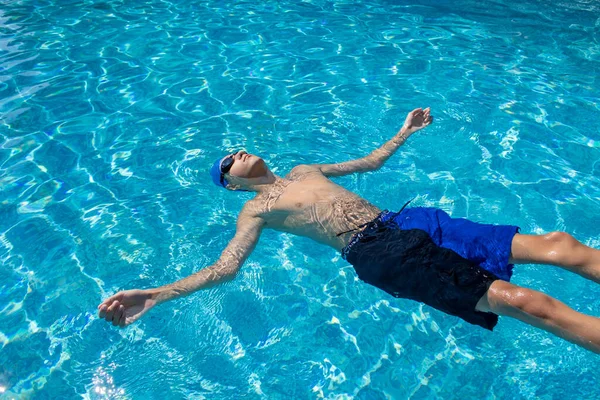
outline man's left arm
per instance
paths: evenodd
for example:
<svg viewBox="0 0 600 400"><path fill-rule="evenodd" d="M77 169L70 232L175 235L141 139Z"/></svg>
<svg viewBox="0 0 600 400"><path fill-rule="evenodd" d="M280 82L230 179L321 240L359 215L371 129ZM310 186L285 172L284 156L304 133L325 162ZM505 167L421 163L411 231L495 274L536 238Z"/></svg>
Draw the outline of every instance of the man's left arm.
<svg viewBox="0 0 600 400"><path fill-rule="evenodd" d="M352 173L373 171L379 169L397 150L408 138L411 135L417 131L430 125L433 120L433 116L431 116L429 108L423 109L419 108L410 112L407 117L403 126L393 138L366 156L361 158L340 163L332 164L315 164L310 166L319 169L324 175L333 177L347 175Z"/></svg>
<svg viewBox="0 0 600 400"><path fill-rule="evenodd" d="M238 218L236 233L215 263L202 269L194 274L175 282L158 288L141 290L136 289L121 291L105 300L98 307L99 316L114 325L123 327L136 321L156 305L164 302L188 295L200 289L206 289L231 280L236 276L242 265L252 252L258 242L262 230L265 223L263 219L243 209Z"/></svg>

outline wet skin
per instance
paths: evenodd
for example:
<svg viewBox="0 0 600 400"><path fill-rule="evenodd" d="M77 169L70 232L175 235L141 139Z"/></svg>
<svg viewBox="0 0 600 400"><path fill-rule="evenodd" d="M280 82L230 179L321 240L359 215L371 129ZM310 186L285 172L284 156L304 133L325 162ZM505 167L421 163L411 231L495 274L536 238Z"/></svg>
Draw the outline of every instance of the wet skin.
<svg viewBox="0 0 600 400"><path fill-rule="evenodd" d="M245 204L238 217L235 235L215 263L180 281L154 289L121 291L102 302L98 307L100 317L116 326L125 326L134 322L157 304L232 280L255 247L263 229L271 229L307 237L338 250L346 246L354 232L344 233L374 219L381 212L378 208L355 194L332 182L327 178L378 169L404 142L413 133L429 125L433 121L428 109L417 109L409 113L401 130L389 141L365 157L336 164L298 165L282 178L274 175L261 158L241 151L229 156L230 169L224 172L228 189L254 191L257 195ZM474 308L479 312L488 312L511 317L554 334L600 355L600 318L582 314L544 293L515 285L498 279L493 282ZM515 234L511 246L511 263L553 264L564 268L600 284L600 251L584 245L565 232L553 232L543 235Z"/></svg>
<svg viewBox="0 0 600 400"><path fill-rule="evenodd" d="M350 232L337 236L338 233L344 232L355 229L361 225L374 219L380 212L379 208L328 179L318 166L301 165L296 167L283 179L279 180L273 184L271 190L259 194L244 207L244 212L258 217L264 221L263 227L310 238L320 243L325 244L339 251L346 246L350 238L355 232Z"/></svg>
<svg viewBox="0 0 600 400"><path fill-rule="evenodd" d="M125 326L137 320L156 304L186 295L198 290L208 288L233 279L258 242L262 229L272 229L310 238L340 251L357 231L338 234L355 229L372 220L380 213L379 208L350 191L332 182L329 178L360 172L374 171L380 168L413 133L431 124L433 119L429 109L418 108L409 113L402 128L394 137L382 146L363 158L335 164L297 165L284 178L274 175L260 157L241 151L229 156L234 158L231 168L224 176L228 183L227 189L234 190L240 189L257 192L256 196L245 204L238 217L235 235L215 263L186 278L169 285L153 289L122 291L110 297L98 306L100 316L115 326Z"/></svg>

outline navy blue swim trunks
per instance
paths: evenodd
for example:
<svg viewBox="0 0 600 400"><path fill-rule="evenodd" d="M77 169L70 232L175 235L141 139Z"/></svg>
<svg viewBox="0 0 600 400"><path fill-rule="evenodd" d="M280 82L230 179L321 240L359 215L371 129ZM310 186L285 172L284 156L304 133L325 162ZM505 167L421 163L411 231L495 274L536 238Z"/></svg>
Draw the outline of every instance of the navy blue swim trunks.
<svg viewBox="0 0 600 400"><path fill-rule="evenodd" d="M342 251L343 258L353 265L360 279L387 292L395 297L410 299L424 303L448 314L457 316L470 323L492 330L498 319L498 315L476 311L475 306L494 281L500 279L509 280L512 274L512 265L508 264L512 239L519 229L515 226L480 224L464 219L453 219L443 211L435 208L413 207L396 213L385 210L374 220L367 224L363 230L353 236L348 244Z"/></svg>
<svg viewBox="0 0 600 400"><path fill-rule="evenodd" d="M478 223L462 218L451 218L447 213L440 209L424 207L410 207L402 210L398 213L385 211L381 214L382 222L393 221L399 230L420 229L426 232L437 246L452 250L461 256L477 264L488 271L493 273L503 280L509 281L512 276L513 264L509 264L513 236L520 230L518 226L484 224Z"/></svg>

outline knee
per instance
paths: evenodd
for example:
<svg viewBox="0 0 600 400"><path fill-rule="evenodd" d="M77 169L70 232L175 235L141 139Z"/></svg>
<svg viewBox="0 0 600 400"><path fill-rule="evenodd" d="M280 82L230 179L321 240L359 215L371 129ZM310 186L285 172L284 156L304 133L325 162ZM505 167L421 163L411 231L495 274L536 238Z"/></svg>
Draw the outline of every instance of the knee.
<svg viewBox="0 0 600 400"><path fill-rule="evenodd" d="M554 314L554 312L556 305L556 300L549 296L543 293L528 289L523 289L524 292L517 302L516 306L519 311L529 316L535 317L537 319L546 320L550 320Z"/></svg>
<svg viewBox="0 0 600 400"><path fill-rule="evenodd" d="M546 241L554 245L574 245L579 243L573 236L566 232L558 231L554 231L556 232L551 232L543 236Z"/></svg>
<svg viewBox="0 0 600 400"><path fill-rule="evenodd" d="M498 299L492 307L492 311L500 315L506 315L522 319L524 314L537 319L547 320L552 317L556 301L546 294L529 289L516 286L505 289L498 295Z"/></svg>
<svg viewBox="0 0 600 400"><path fill-rule="evenodd" d="M565 258L570 257L575 249L581 245L574 237L567 233L558 231L556 232L552 232L544 235L544 239L548 242L548 257L550 262L562 262Z"/></svg>

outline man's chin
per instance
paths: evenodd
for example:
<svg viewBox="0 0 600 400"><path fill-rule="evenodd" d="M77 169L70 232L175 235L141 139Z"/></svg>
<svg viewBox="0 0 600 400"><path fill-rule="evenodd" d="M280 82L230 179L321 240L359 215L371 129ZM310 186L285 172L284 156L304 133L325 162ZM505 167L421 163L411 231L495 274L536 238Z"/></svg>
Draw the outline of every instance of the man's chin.
<svg viewBox="0 0 600 400"><path fill-rule="evenodd" d="M257 158L251 165L250 167L249 176L251 178L257 178L262 177L267 175L268 169L265 162L261 158Z"/></svg>

